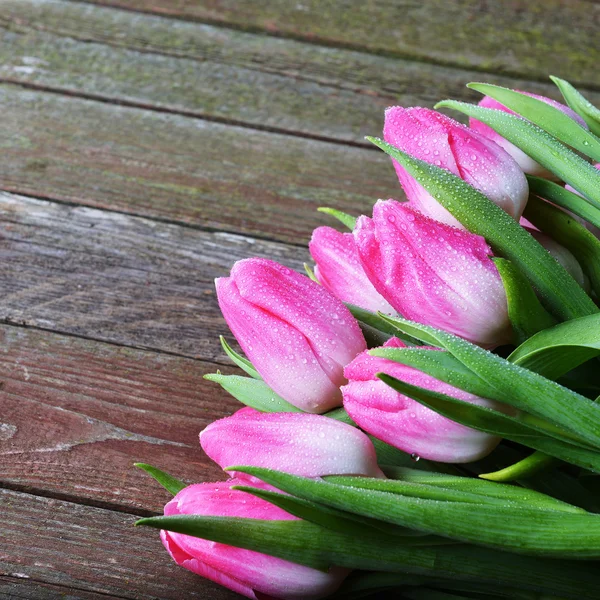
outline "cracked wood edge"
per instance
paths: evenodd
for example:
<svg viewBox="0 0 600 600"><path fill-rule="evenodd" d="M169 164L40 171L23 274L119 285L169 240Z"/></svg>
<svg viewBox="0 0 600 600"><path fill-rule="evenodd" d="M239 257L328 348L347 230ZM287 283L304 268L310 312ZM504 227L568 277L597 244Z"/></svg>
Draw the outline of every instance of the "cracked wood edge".
<svg viewBox="0 0 600 600"><path fill-rule="evenodd" d="M22 586L18 581L14 587L23 595L24 590L31 589L30 579L34 584L32 597L53 599L64 596L50 594L47 587L58 586L75 590L72 597L84 600L96 600L99 595L138 600L179 600L183 598L198 599L233 600L239 596L176 566L159 541L158 531L133 527L136 516L7 490L0 490L0 506L3 518L2 537L3 544L0 553L0 592L7 578L24 581ZM39 595L42 584L46 588L45 595ZM11 549L19 548L18 552L6 552Z"/></svg>
<svg viewBox="0 0 600 600"><path fill-rule="evenodd" d="M273 38L194 23L171 21L158 17L67 2L41 3L37 0L4 0L0 23L4 28L0 41L0 80L118 103L124 103L258 128L365 145L364 136L378 133L381 129L384 109L392 104L433 106L439 100L448 97L463 100L477 100L479 96L465 87L466 82L483 79L501 85L556 97L561 96L550 82L540 83L396 59L333 48L322 48L296 41ZM600 99L600 95L586 91L592 100Z"/></svg>
<svg viewBox="0 0 600 600"><path fill-rule="evenodd" d="M4 85L0 87L0 104L4 113L0 122L0 139L4 140L0 168L0 189L45 198L135 214L207 228L271 238L306 245L312 229L322 224L333 224L333 220L315 211L320 206L331 206L355 214L368 211L378 198L403 197L394 171L387 157L380 152L219 124L177 115L123 107Z"/></svg>
<svg viewBox="0 0 600 600"><path fill-rule="evenodd" d="M218 24L222 26L292 38L310 42L350 48L488 72L503 72L523 77L545 79L549 73L571 79L574 83L600 85L597 67L597 31L600 18L600 5L583 0L515 0L508 2L465 0L450 2L443 0L388 2L364 2L345 0L304 0L300 2L273 0L266 2L227 0L206 3L195 0L85 0L89 4L94 4Z"/></svg>

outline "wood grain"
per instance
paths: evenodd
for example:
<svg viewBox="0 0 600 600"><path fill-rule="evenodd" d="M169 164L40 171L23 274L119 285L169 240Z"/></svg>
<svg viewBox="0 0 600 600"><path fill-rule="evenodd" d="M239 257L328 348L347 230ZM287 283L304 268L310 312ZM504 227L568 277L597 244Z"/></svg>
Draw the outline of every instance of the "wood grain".
<svg viewBox="0 0 600 600"><path fill-rule="evenodd" d="M47 584L34 581L28 578L18 577L8 577L0 576L0 597L12 600L107 600L123 597L75 589L66 586Z"/></svg>
<svg viewBox="0 0 600 600"><path fill-rule="evenodd" d="M215 120L220 120L323 138L367 145L363 136L380 133L384 109L392 104L432 106L442 98L476 101L480 96L464 87L468 81L480 80L560 98L558 91L550 82L540 83L466 70L327 47L198 24L62 1L3 0L0 19L0 79L58 91L172 111ZM600 101L600 94L585 90L592 101Z"/></svg>
<svg viewBox="0 0 600 600"><path fill-rule="evenodd" d="M380 152L219 124L181 116L123 107L53 94L29 91L13 86L0 86L2 158L0 165L0 189L192 224L206 228L237 232L305 244L313 228L326 222L322 214L315 212L318 206L333 206L355 214L369 210L376 198L402 197L395 173L387 157Z"/></svg>
<svg viewBox="0 0 600 600"><path fill-rule="evenodd" d="M161 511L169 495L142 471L133 467L134 462L150 463L189 483L226 478L220 469L209 460L199 446L198 433L211 422L232 413L242 406L214 383L202 379L203 375L218 370L214 364L151 352L147 352L24 328L1 326L0 334L0 485L67 497L124 510ZM218 366L223 373L236 372L232 368Z"/></svg>
<svg viewBox="0 0 600 600"><path fill-rule="evenodd" d="M184 598L198 599L233 600L239 596L176 566L162 547L157 531L132 527L136 517L127 514L0 489L0 505L3 517L2 542L0 549L0 574L12 578L31 579L37 584L55 585L74 589L74 598L81 590L81 600L97 600L95 596L84 595L85 592L104 594L114 597L141 600L180 600ZM28 587L26 580L24 586L18 586L19 594ZM30 597L37 599L41 596L35 590Z"/></svg>
<svg viewBox="0 0 600 600"><path fill-rule="evenodd" d="M0 193L3 241L0 247L0 287L3 297L0 306L0 316L5 322L23 324L124 345L170 352L205 360L229 363L219 346L218 335L228 333L214 295L214 277L227 276L234 261L256 255L274 259L299 270L308 258L306 249L220 232L209 232L83 207L68 206Z"/></svg>
<svg viewBox="0 0 600 600"><path fill-rule="evenodd" d="M545 79L549 73L568 78L575 82L598 86L600 82L597 66L597 33L600 20L600 5L582 0L513 0L502 2L483 0L424 0L358 2L354 0L304 0L300 3L281 0L258 2L251 0L214 0L207 2L192 0L87 0L92 3L216 23L231 27L322 43L362 49L374 53L381 53L492 72L505 72L529 77Z"/></svg>

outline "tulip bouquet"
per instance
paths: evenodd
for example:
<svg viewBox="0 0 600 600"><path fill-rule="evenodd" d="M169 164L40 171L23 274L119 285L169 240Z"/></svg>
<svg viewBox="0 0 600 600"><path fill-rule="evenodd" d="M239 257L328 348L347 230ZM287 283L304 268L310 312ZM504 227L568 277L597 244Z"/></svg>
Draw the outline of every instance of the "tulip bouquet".
<svg viewBox="0 0 600 600"><path fill-rule="evenodd" d="M149 465L139 464L174 496L161 515L137 523L161 529L163 545L178 564L253 599L393 597L426 600L473 598L600 598L600 405L600 310L600 174L593 163L600 161L600 113L569 82L553 78L569 106L535 95L486 84L469 84L485 96L478 106L447 100L437 105L470 116L469 127L430 109L393 107L386 112L383 139L367 138L390 156L408 201L379 200L369 216L355 217L333 209L321 209L351 230L344 233L325 226L315 230L308 247L316 265L304 275L264 258L243 259L215 283L220 308L245 357L221 340L225 352L248 376L214 374L206 376L247 406L209 426L199 435L202 449L231 476L227 481L188 485Z"/></svg>

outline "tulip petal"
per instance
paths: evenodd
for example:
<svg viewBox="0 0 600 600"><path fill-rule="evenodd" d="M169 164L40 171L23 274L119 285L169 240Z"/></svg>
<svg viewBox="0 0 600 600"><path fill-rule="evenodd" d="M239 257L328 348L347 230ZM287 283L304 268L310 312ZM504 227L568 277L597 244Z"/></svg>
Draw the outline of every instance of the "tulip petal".
<svg viewBox="0 0 600 600"><path fill-rule="evenodd" d="M326 227L320 227L314 230L309 247L310 252L316 263L315 274L320 283L333 294L343 301L350 303L374 312L383 312L389 314L395 314L394 308L376 291L366 275L363 268L351 233L342 233L332 228Z"/></svg>
<svg viewBox="0 0 600 600"><path fill-rule="evenodd" d="M447 330L483 346L493 346L509 341L510 335L506 297L500 276L489 256L493 253L482 237L437 222L402 204L392 201L379 201L374 207L372 220L364 216L359 219L354 233L361 260L366 273L376 288L404 318Z"/></svg>
<svg viewBox="0 0 600 600"><path fill-rule="evenodd" d="M233 268L231 274L237 285L241 297L287 323L293 323L294 328L304 336L312 348L317 359L332 381L338 385L343 381L343 367L347 364L360 352L365 349L366 345L358 324L341 301L313 281L278 263L264 259L254 258L237 262Z"/></svg>
<svg viewBox="0 0 600 600"><path fill-rule="evenodd" d="M442 462L469 462L484 457L499 443L500 439L453 422L408 397L397 392L375 377L382 372L408 383L457 398L481 406L497 408L498 403L470 394L438 380L420 371L383 358L371 356L366 352L357 357L344 371L350 382L342 388L345 408L356 423L364 430L385 442L416 456ZM384 347L400 347L404 346L393 338ZM431 352L439 351L431 348Z"/></svg>
<svg viewBox="0 0 600 600"><path fill-rule="evenodd" d="M251 598L256 598L256 592L279 598L299 599L304 598L320 598L334 591L347 574L347 570L333 569L327 573L257 552L172 532L163 532L162 537L165 546L175 561L186 568ZM288 513L261 499L241 491L231 489L232 486L243 482L233 479L227 482L198 484L187 487L165 506L165 516L188 514L239 517L266 520L297 520Z"/></svg>
<svg viewBox="0 0 600 600"><path fill-rule="evenodd" d="M354 427L324 416L298 413L262 413L250 408L238 410L234 415L217 421L208 426L200 435L201 445L208 456L223 468L235 465L260 466L308 477L317 477L329 475L360 475L377 477L382 476L373 445L366 435Z"/></svg>
<svg viewBox="0 0 600 600"><path fill-rule="evenodd" d="M324 371L312 346L304 335L285 321L268 311L243 298L239 292L236 282L231 278L221 278L216 280L216 288L221 310L230 328L247 356L257 369L266 382L276 393L295 406L310 412L325 411L340 405L341 397L339 390Z"/></svg>

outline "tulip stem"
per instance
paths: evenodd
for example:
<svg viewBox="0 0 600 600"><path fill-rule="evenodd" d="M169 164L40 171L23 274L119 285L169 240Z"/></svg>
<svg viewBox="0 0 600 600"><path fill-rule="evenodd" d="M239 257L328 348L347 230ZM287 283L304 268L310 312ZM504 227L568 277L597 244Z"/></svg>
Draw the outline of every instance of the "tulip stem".
<svg viewBox="0 0 600 600"><path fill-rule="evenodd" d="M524 459L498 471L479 475L480 478L497 482L506 482L526 478L557 466L561 461L553 457L551 457L539 451L536 451Z"/></svg>

